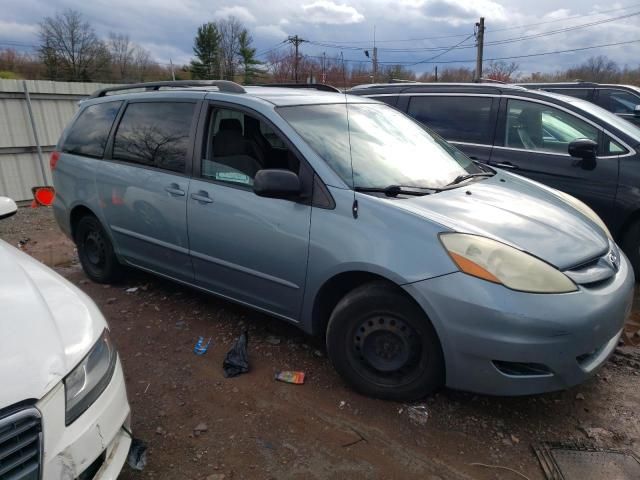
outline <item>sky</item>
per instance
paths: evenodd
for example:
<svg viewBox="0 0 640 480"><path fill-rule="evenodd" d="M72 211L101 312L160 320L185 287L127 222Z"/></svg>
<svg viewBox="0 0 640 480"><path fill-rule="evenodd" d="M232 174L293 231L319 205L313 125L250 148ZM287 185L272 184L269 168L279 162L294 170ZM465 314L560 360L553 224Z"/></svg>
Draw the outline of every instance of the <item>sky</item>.
<svg viewBox="0 0 640 480"><path fill-rule="evenodd" d="M270 50L289 48L284 42L290 34L302 37L301 53L310 56L343 56L346 61L369 62L364 52L373 48L374 29L380 62L401 63L418 72L432 72L434 67L463 66L474 67L475 52L474 27L480 16L485 16L485 59L512 57L638 40L638 42L567 53L510 59L520 65L520 73L551 72L578 64L593 55L606 55L622 66L638 67L640 63L640 4L632 0L617 2L582 0L390 0L235 0L1 0L0 31L0 48L13 47L19 50L33 49L38 42L38 22L67 8L79 10L103 38L110 32L128 34L131 40L149 50L156 61L162 63L187 64L192 56L193 37L199 24L233 15L243 22L250 32L262 60Z"/></svg>

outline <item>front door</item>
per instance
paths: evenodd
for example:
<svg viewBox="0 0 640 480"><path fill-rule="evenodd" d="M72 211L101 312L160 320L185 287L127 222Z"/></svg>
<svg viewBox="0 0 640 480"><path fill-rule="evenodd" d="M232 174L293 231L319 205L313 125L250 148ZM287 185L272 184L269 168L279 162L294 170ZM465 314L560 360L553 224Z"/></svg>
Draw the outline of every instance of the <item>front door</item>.
<svg viewBox="0 0 640 480"><path fill-rule="evenodd" d="M197 284L216 293L290 319L297 319L304 291L309 243L311 208L310 204L291 200L259 197L252 190L253 179L258 170L274 168L288 169L300 174L301 162L280 135L267 122L248 112L212 106L207 113L202 144L202 158L191 182L187 199L190 247Z"/></svg>
<svg viewBox="0 0 640 480"><path fill-rule="evenodd" d="M148 101L128 103L114 136L112 152L100 165L97 172L97 184L102 208L117 250L131 264L184 281L192 282L193 270L188 252L189 247L186 218L194 127L197 116L196 103L167 101Z"/></svg>
<svg viewBox="0 0 640 480"><path fill-rule="evenodd" d="M613 218L618 179L618 155L625 150L592 124L567 111L542 103L526 100L503 98L499 131L489 164L532 179L575 196L590 206L605 220ZM572 157L568 153L568 143L578 138L588 138L600 143L600 154L595 162L588 162Z"/></svg>

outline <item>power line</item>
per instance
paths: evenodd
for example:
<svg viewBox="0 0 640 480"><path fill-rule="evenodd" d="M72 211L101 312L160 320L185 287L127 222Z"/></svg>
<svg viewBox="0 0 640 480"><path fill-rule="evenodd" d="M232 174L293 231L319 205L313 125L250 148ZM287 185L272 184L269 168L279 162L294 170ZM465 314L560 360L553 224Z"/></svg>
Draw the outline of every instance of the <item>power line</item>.
<svg viewBox="0 0 640 480"><path fill-rule="evenodd" d="M570 49L545 52L541 52L530 54L510 56L489 58L485 58L484 61L492 61L509 60L558 54L575 52L607 47L631 44L640 42L640 39L635 39L633 40L596 45ZM425 64L445 64L468 63L475 63L477 59L466 59L464 60L429 61L425 61L419 62ZM409 61L389 61L383 62L379 61L378 63L394 65L398 65L409 66L416 63ZM344 61L351 63L369 63L368 61L344 58ZM309 58L320 58L322 57L308 55Z"/></svg>

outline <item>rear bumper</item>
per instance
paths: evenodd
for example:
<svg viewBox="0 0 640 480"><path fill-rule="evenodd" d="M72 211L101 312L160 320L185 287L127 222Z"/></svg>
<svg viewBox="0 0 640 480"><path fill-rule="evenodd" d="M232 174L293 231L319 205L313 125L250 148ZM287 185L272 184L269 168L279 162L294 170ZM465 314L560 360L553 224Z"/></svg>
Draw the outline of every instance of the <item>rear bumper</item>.
<svg viewBox="0 0 640 480"><path fill-rule="evenodd" d="M593 288L580 287L578 292L567 294L529 294L510 290L502 286L481 280L459 272L404 286L428 314L441 340L446 366L446 385L451 388L495 395L525 395L565 389L584 381L595 373L615 348L625 321L631 310L634 285L634 276L627 259L623 254L620 268L615 277Z"/></svg>

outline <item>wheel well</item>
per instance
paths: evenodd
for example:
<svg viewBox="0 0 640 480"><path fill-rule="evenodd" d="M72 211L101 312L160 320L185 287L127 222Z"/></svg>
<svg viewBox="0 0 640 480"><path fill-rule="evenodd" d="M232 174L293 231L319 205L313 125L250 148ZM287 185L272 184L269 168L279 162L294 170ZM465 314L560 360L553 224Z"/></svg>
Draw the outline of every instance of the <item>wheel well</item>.
<svg viewBox="0 0 640 480"><path fill-rule="evenodd" d="M80 219L87 215L96 216L87 206L80 205L73 208L70 215L70 225L72 238L75 240L76 227Z"/></svg>
<svg viewBox="0 0 640 480"><path fill-rule="evenodd" d="M324 335L331 315L335 307L338 303L347 293L364 284L374 281L383 281L396 288L398 288L397 284L379 275L368 272L355 271L353 272L345 272L337 275L328 280L320 289L315 299L312 314L312 322L313 334L318 335Z"/></svg>

